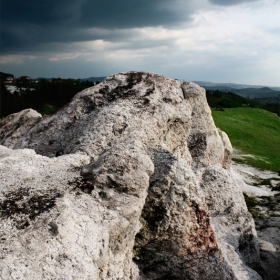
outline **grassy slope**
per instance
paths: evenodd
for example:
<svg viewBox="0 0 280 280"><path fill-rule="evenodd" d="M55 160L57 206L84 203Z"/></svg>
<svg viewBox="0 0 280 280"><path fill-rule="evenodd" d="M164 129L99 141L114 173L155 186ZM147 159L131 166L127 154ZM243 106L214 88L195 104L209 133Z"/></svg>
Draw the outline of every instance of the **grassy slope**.
<svg viewBox="0 0 280 280"><path fill-rule="evenodd" d="M247 154L251 154L257 156L256 158L250 157L246 158L246 162L251 165L263 169L268 169L276 172L280 171L280 119L273 114L265 110L253 108L231 108L224 111L218 111L212 110L213 118L217 127L218 127L227 133L233 146L238 149Z"/></svg>

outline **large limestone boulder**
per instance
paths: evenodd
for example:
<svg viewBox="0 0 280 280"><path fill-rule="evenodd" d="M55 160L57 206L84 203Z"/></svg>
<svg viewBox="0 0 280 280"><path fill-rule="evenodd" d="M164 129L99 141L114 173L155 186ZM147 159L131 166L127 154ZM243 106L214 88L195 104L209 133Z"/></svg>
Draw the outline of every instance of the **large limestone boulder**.
<svg viewBox="0 0 280 280"><path fill-rule="evenodd" d="M230 173L231 146L227 136L215 127L206 99L204 90L194 83L174 80L160 75L146 72L130 72L111 75L101 83L77 94L70 103L54 115L42 118L8 146L13 149L0 146L0 200L1 214L0 237L0 278L5 279L185 279L262 279L256 271L259 265L259 251L253 219L248 212L240 188ZM4 145L9 142L9 137L5 137Z"/></svg>

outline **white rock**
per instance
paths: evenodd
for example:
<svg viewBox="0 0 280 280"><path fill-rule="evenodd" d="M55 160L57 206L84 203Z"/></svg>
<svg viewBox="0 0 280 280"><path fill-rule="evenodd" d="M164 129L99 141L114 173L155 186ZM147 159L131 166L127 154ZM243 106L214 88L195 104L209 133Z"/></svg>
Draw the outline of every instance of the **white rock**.
<svg viewBox="0 0 280 280"><path fill-rule="evenodd" d="M31 128L16 138L6 137L8 130L13 132L13 123L3 133L0 126L0 135L5 135L4 145L17 148L13 150L1 147L0 152L1 185L0 194L2 214L0 231L1 255L0 270L2 279L194 279L262 279L253 269L259 265L259 253L253 219L248 212L240 188L230 173L231 146L227 136L215 127L205 96L205 91L194 83L177 81L160 75L146 72L130 72L111 75L102 83L78 93L69 104L52 116L43 118ZM22 149L34 149L36 153Z"/></svg>

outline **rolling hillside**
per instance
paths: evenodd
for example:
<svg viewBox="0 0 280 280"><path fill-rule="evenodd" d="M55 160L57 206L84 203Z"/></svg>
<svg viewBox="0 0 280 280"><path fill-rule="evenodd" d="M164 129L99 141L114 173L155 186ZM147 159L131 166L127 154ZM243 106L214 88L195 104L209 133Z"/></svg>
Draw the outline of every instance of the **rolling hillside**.
<svg viewBox="0 0 280 280"><path fill-rule="evenodd" d="M257 168L266 169L278 172L280 171L280 118L274 114L262 109L254 108L228 108L223 111L212 110L213 119L218 127L227 133L234 148L236 148L242 152L249 155L246 158L245 162Z"/></svg>

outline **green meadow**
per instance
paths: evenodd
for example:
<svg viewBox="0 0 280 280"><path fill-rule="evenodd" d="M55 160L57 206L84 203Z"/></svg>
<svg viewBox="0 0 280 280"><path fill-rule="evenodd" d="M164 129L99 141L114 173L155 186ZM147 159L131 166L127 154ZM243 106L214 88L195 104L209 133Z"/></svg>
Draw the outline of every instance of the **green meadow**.
<svg viewBox="0 0 280 280"><path fill-rule="evenodd" d="M280 119L274 114L263 109L243 107L237 108L226 108L225 111L217 111L212 108L212 115L215 122L216 126L227 133L231 141L233 147L237 149L242 153L249 155L250 156L243 157L242 161L252 166L262 169L266 169L278 172L280 172Z"/></svg>

